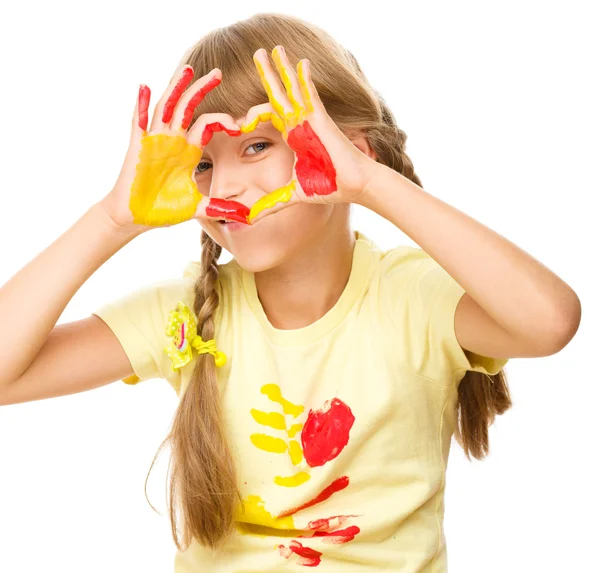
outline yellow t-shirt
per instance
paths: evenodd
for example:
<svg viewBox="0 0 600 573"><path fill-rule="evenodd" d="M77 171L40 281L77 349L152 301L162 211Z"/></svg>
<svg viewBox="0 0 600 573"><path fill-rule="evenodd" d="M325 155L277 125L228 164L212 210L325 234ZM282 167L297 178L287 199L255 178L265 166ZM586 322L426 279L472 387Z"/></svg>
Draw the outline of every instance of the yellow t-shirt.
<svg viewBox="0 0 600 573"><path fill-rule="evenodd" d="M221 266L217 288L220 302L215 318L217 348L227 355L226 365L217 369L226 419L230 431L232 451L238 465L245 510L239 517L235 534L221 553L214 555L196 542L175 556L175 573L203 571L234 573L300 571L317 564L320 572L377 572L381 571L443 573L447 570L447 552L443 527L445 475L451 437L455 427L458 384L468 369L495 375L509 360L464 353L454 333L454 311L465 290L424 250L404 245L385 251L357 230L350 279L335 306L316 322L295 330L279 330L270 324L258 298L253 274L242 269L235 260ZM193 310L194 282L200 271L200 262L189 262L182 278L154 284L106 305L95 313L107 323L122 343L138 379L165 378L180 396L187 386L196 356L175 373L164 349L171 340L164 332L169 314L180 300Z"/></svg>

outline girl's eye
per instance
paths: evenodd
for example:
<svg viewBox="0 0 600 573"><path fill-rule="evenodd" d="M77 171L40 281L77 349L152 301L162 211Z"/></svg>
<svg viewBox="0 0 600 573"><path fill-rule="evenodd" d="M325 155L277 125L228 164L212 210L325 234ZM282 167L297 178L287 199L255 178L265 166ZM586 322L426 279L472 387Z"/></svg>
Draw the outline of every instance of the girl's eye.
<svg viewBox="0 0 600 573"><path fill-rule="evenodd" d="M270 144L269 142L264 142L258 142L249 146L247 149L258 146L266 146L261 149L258 151L262 151L267 148Z"/></svg>
<svg viewBox="0 0 600 573"><path fill-rule="evenodd" d="M249 155L253 155L261 152L268 148L272 144L263 140L262 142L258 142L251 145L247 147L247 149L256 148L257 146L261 146L256 153L252 153ZM196 173L204 173L212 164L206 161L200 162L196 168ZM206 166L203 170L202 166Z"/></svg>

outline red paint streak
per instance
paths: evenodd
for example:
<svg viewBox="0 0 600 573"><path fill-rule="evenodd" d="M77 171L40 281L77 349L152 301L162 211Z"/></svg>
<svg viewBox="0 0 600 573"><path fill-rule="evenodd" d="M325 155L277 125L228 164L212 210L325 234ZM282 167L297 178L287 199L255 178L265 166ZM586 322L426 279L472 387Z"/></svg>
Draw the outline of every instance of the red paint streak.
<svg viewBox="0 0 600 573"><path fill-rule="evenodd" d="M351 526L344 529L329 532L323 531L319 531L315 532L314 537L327 537L323 541L330 544L341 544L346 543L353 540L356 535L361 532L359 526Z"/></svg>
<svg viewBox="0 0 600 573"><path fill-rule="evenodd" d="M187 129L191 122L195 108L202 102L206 94L221 83L221 79L217 77L212 79L197 92L189 101L184 112L184 116L182 122L182 128Z"/></svg>
<svg viewBox="0 0 600 573"><path fill-rule="evenodd" d="M290 544L289 548L283 545L278 546L280 553L283 557L289 558L291 556L292 552L298 555L300 558L297 563L298 565L314 567L320 564L322 553L313 549L304 546L299 542L293 539Z"/></svg>
<svg viewBox="0 0 600 573"><path fill-rule="evenodd" d="M180 335L181 341L179 345L177 347L180 351L183 346L185 341L185 323L182 323L180 327Z"/></svg>
<svg viewBox="0 0 600 573"><path fill-rule="evenodd" d="M294 150L298 158L295 168L298 179L306 196L321 195L328 195L337 190L336 179L336 171L329 155L323 144L308 122L304 121L289 132L287 142L290 148Z"/></svg>
<svg viewBox="0 0 600 573"><path fill-rule="evenodd" d="M335 398L327 401L321 410L310 410L308 416L301 433L304 457L310 467L321 466L338 456L349 440L349 432L354 422L355 418L350 408L341 400Z"/></svg>
<svg viewBox="0 0 600 573"><path fill-rule="evenodd" d="M358 515L339 515L327 518L319 519L310 521L307 526L311 530L319 530L323 531L332 528L332 523L335 519L335 526L338 527L343 525L352 517L358 517Z"/></svg>
<svg viewBox="0 0 600 573"><path fill-rule="evenodd" d="M217 198L211 198L209 204L206 208L206 214L210 217L218 217L243 223L249 224L248 219L250 208L238 202L234 201Z"/></svg>
<svg viewBox="0 0 600 573"><path fill-rule="evenodd" d="M164 107L162 119L163 123L168 123L171 121L175 107L181 96L193 78L193 70L190 66L184 69L183 74L171 93Z"/></svg>
<svg viewBox="0 0 600 573"><path fill-rule="evenodd" d="M207 124L204 129L201 140L201 147L205 147L209 143L212 138L213 133L221 131L225 131L229 136L241 136L241 129L231 130L222 125L220 122L212 122L214 123Z"/></svg>
<svg viewBox="0 0 600 573"><path fill-rule="evenodd" d="M139 88L138 101L138 125L144 132L147 128L148 122L148 112L150 97L150 88L142 83Z"/></svg>
<svg viewBox="0 0 600 573"><path fill-rule="evenodd" d="M334 481L317 495L314 499L304 504L282 513L276 517L280 518L288 516L308 507L315 505L324 501L330 497L335 493L344 489L349 485L349 477L343 476L334 480Z"/></svg>

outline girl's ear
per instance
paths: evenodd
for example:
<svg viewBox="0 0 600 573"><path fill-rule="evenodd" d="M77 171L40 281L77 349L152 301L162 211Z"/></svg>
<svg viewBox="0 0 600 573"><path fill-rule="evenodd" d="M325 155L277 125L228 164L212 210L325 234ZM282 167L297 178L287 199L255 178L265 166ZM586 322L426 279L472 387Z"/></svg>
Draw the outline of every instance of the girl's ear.
<svg viewBox="0 0 600 573"><path fill-rule="evenodd" d="M361 151L372 159L376 161L377 157L375 152L372 148L368 142L367 138L363 135L354 135L349 137L350 141Z"/></svg>

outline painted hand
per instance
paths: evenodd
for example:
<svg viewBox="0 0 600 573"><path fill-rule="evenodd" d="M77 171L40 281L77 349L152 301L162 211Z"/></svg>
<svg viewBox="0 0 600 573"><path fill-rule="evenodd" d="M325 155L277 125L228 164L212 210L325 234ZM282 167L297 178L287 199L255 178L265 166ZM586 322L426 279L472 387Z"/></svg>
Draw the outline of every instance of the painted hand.
<svg viewBox="0 0 600 573"><path fill-rule="evenodd" d="M268 104L259 105L252 109L241 129L244 134L253 131L260 122L269 121L281 132L284 139L296 155L292 177L288 184L264 196L251 207L248 219L251 223L297 202L326 203L355 202L364 191L369 171L376 162L357 148L338 127L328 114L311 79L309 60L304 59L297 63L297 73L293 70L282 46L276 46L271 54L279 72L279 79L271 66L266 50L260 48L254 55L254 61L269 100Z"/></svg>
<svg viewBox="0 0 600 573"><path fill-rule="evenodd" d="M206 94L221 83L221 71L217 68L196 81L186 90L195 75L191 66L185 66L176 73L167 89L157 104L148 130L148 110L151 90L145 85L141 85L133 121L130 143L120 175L113 189L101 202L108 214L119 227L144 229L178 224L192 218L209 219L226 218L247 223L248 207L237 202L202 196L193 177L193 172L214 132L223 131L232 136L241 136L240 128L231 116L221 113L204 113L190 126L195 108L201 103Z"/></svg>

